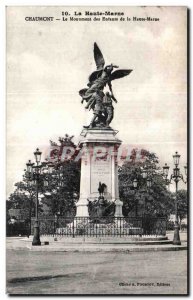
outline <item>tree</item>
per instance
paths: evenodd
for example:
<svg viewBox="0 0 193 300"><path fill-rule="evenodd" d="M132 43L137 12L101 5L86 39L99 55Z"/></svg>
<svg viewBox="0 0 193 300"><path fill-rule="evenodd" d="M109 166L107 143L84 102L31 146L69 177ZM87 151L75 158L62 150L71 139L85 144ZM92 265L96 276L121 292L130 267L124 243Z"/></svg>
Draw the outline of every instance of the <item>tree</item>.
<svg viewBox="0 0 193 300"><path fill-rule="evenodd" d="M172 193L167 190L160 170L158 157L155 154L145 150L141 150L141 159L137 161L137 152L134 148L131 154L130 161L126 161L118 168L119 182L119 190L120 198L123 202L123 215L126 216L136 214L140 216L144 214L154 216L168 216L173 209ZM43 163L42 172L40 176L39 185L39 196L41 196L39 215L45 214L45 206L49 210L46 214L54 215L59 214L66 217L75 215L76 207L76 203L79 198L80 180L80 161L75 161L72 156L62 161L62 149L66 146L77 148L73 142L71 137L65 134L65 138L59 138L60 145L50 140L53 155ZM16 183L16 189L14 193L10 195L7 207L15 207L26 208L29 212L28 216L34 216L36 195L36 186L30 178L28 172L24 172L23 181ZM152 186L147 189L147 180L143 178L142 173L144 169L148 170L148 176L152 178ZM137 189L133 189L133 179L137 179L138 183ZM52 162L52 169L50 172L48 166ZM182 218L184 212L182 210Z"/></svg>
<svg viewBox="0 0 193 300"><path fill-rule="evenodd" d="M187 199L187 191L182 189L180 190L178 190L177 195L178 212L178 214L180 226L181 229L182 220L187 217L188 206ZM175 212L175 201L176 193L173 193L173 197L171 213L174 214Z"/></svg>
<svg viewBox="0 0 193 300"><path fill-rule="evenodd" d="M76 162L69 160L70 161L60 162L55 165L53 172L49 176L49 183L47 187L45 187L43 192L45 196L42 200L42 204L46 204L50 209L50 214L54 215L58 213L63 216L71 216L75 214L76 205L75 205L79 197L80 175L80 164Z"/></svg>
<svg viewBox="0 0 193 300"><path fill-rule="evenodd" d="M48 214L53 215L59 213L64 216L70 216L75 214L75 204L79 197L80 175L80 161L77 162L71 159L69 159L62 161L61 158L64 146L76 148L76 145L72 142L73 137L66 134L64 138L59 138L60 145L50 140L51 147L50 154L50 159L48 159L43 163L42 174L40 175L39 186L39 215L45 214L45 205L49 210ZM25 170L24 171L23 180L15 184L16 190L10 196L7 202L7 211L11 208L27 209L29 217L35 215L36 185L36 184L29 173ZM53 169L51 173L48 173L48 165L51 161L53 164Z"/></svg>
<svg viewBox="0 0 193 300"><path fill-rule="evenodd" d="M76 209L76 203L79 197L80 179L80 161L75 161L73 156L68 156L68 150L65 157L63 157L63 151L65 147L74 149L74 155L78 154L76 151L77 147L73 141L73 137L66 134L64 138L60 137L59 140L60 145L50 140L51 147L49 156L47 159L48 165L50 162L53 164L53 168L51 174L45 175L44 181L47 180L47 186L44 185L43 192L45 196L42 200L42 204L46 204L50 209L50 214L52 215L59 214L63 216L74 216Z"/></svg>
<svg viewBox="0 0 193 300"><path fill-rule="evenodd" d="M180 226L182 221L185 217L186 219L187 214L187 210L188 206L187 201L187 191L185 190L179 190L177 194L178 209L178 213L180 221Z"/></svg>
<svg viewBox="0 0 193 300"><path fill-rule="evenodd" d="M136 207L138 207L138 215L147 214L154 216L164 216L169 215L172 207L171 194L166 188L165 183L160 170L158 156L157 158L156 154L145 150L141 150L141 159L139 160L136 159L136 152L134 148L131 155L131 160L123 163L123 165L119 168L118 172L119 176L119 188L120 198L123 202L123 213L125 216L132 215L136 214ZM142 169L147 169L152 180L152 184L151 188L147 189L147 180L143 178L142 173ZM133 186L133 180L137 178L138 186L136 191Z"/></svg>
<svg viewBox="0 0 193 300"><path fill-rule="evenodd" d="M30 220L32 215L31 210L32 212L32 205L30 197L23 192L17 187L17 189L10 195L8 200L6 202L6 216L7 232L8 236L13 230L12 226L14 225L10 223L10 218L11 218L15 217L16 221L15 222L17 223L14 223L17 228L13 227L16 229L15 233L16 235L16 230L17 232L20 225L22 227L24 231L27 230L28 233L31 232L31 224ZM25 224L20 222L24 222L25 219ZM22 228L21 230L20 234L21 232L22 234ZM13 209L12 213L11 209Z"/></svg>

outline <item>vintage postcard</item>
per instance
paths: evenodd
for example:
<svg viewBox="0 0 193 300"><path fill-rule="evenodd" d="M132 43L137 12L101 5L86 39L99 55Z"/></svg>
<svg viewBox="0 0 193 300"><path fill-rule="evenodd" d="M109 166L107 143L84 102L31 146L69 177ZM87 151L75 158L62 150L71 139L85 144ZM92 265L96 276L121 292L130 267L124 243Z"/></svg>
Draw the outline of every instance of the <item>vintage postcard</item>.
<svg viewBox="0 0 193 300"><path fill-rule="evenodd" d="M188 9L184 6L166 7L134 6L6 6L6 88L7 110L7 181L6 216L6 293L13 295L185 295L189 294L188 281L188 207L187 121Z"/></svg>

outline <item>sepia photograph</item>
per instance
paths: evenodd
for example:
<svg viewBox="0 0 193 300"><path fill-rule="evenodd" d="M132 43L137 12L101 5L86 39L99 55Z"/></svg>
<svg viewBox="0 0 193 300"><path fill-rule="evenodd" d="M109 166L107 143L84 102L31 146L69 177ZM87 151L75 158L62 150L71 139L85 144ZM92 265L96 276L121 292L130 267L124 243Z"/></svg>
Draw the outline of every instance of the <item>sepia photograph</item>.
<svg viewBox="0 0 193 300"><path fill-rule="evenodd" d="M6 10L6 290L7 295L100 295L179 295L184 296L189 294L188 247L189 243L188 180L188 55L188 8L183 6L13 6L7 5Z"/></svg>

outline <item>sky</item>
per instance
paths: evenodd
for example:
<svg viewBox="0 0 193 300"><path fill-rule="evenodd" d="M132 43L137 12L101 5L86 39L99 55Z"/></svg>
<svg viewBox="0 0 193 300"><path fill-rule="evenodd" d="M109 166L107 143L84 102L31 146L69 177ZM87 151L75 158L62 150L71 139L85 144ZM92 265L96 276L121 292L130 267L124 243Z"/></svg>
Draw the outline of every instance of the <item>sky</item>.
<svg viewBox="0 0 193 300"><path fill-rule="evenodd" d="M160 160L160 166L167 162L172 170L173 164L172 156L177 150L181 155L180 165L182 172L187 159L187 72L186 7L99 7L85 8L45 7L7 7L7 47L6 51L7 59L7 79L6 83L7 93L7 197L14 189L14 183L22 179L23 170L28 159L33 159L33 152L38 146L43 152L43 156L49 146L49 140L57 141L59 137L67 134L74 135L77 143L83 125L88 125L92 116L83 106L78 91L86 86L89 74L96 69L93 54L93 45L96 41L104 56L106 64L113 63L122 68L133 69L132 73L126 77L112 82L113 90L118 102L115 106L115 114L111 126L118 131L118 135L124 144L137 146L156 153ZM84 13L85 10L96 11L123 11L126 17L154 17L159 18L160 22L134 21L101 22L103 21L81 22L72 21L36 22L25 21L25 17L44 16L52 16L56 18L61 18L61 11L67 11L72 15L75 10ZM181 187L186 188L182 183Z"/></svg>

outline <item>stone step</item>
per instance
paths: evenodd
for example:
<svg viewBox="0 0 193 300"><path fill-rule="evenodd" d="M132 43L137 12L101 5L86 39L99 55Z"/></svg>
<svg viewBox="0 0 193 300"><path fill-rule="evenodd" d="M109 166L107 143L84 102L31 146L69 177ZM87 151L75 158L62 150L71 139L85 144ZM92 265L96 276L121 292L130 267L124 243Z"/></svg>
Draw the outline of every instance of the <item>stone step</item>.
<svg viewBox="0 0 193 300"><path fill-rule="evenodd" d="M43 244L45 241L54 242L57 244L69 245L72 244L74 245L79 244L100 244L113 245L117 244L122 245L126 244L135 245L157 245L172 244L172 240L168 240L167 236L156 236L128 237L80 237L76 237L54 236L41 236L41 240ZM23 240L28 241L32 241L32 237L28 238L24 238Z"/></svg>
<svg viewBox="0 0 193 300"><path fill-rule="evenodd" d="M17 247L13 246L8 248L10 250L25 250L32 251L59 252L85 252L83 253L89 252L93 253L94 252L116 252L120 253L139 252L145 252L172 251L187 250L187 246L188 245L184 244L178 246L170 244L171 245L142 245L144 246L138 245L126 245L121 244L113 245L90 245L86 244L80 245L66 245L53 243L49 245L34 246L30 245L26 246L22 245Z"/></svg>

